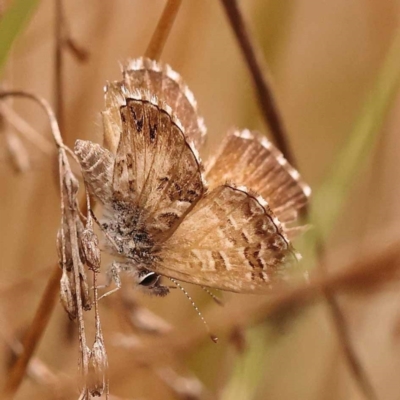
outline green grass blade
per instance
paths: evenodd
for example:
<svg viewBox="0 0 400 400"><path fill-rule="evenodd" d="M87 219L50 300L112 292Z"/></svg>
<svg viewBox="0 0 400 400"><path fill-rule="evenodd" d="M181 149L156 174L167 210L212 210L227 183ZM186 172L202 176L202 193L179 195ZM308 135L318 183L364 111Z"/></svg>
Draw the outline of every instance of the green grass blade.
<svg viewBox="0 0 400 400"><path fill-rule="evenodd" d="M326 240L333 227L350 188L371 152L387 115L398 91L400 83L400 30L395 37L384 62L373 89L369 94L347 142L339 153L333 166L315 195L312 207L312 222L316 229L316 233L322 240Z"/></svg>
<svg viewBox="0 0 400 400"><path fill-rule="evenodd" d="M3 70L11 48L15 40L24 29L31 17L39 2L39 0L14 0L12 4L8 8L0 21L0 74Z"/></svg>

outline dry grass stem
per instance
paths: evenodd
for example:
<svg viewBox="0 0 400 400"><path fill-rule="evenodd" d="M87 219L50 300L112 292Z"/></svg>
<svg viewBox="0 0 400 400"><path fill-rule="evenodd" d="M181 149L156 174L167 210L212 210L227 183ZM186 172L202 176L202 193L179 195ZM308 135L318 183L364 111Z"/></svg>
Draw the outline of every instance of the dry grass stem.
<svg viewBox="0 0 400 400"><path fill-rule="evenodd" d="M100 252L98 246L98 240L93 231L93 224L90 211L89 209L86 230L93 232L86 236L91 237L91 245L87 247L91 250L85 253L88 267L93 271L93 288L95 320L95 340L92 348L90 351L88 384L89 392L94 396L101 396L105 390L106 394L107 399L109 394L108 369L108 360L102 332L99 312L98 307L98 296L97 277L100 265ZM90 203L88 198L88 203L90 208ZM94 234L95 239L92 238ZM91 261L87 262L89 258Z"/></svg>
<svg viewBox="0 0 400 400"><path fill-rule="evenodd" d="M54 51L55 71L54 97L55 101L55 111L59 125L64 132L65 123L64 118L64 101L65 95L64 95L63 72L64 67L63 56L63 50L65 35L65 22L63 5L62 0L55 0L55 39L56 43Z"/></svg>
<svg viewBox="0 0 400 400"><path fill-rule="evenodd" d="M348 326L346 322L345 316L335 295L335 292L329 286L323 289L323 293L327 301L330 311L331 316L335 326L339 342L349 368L360 389L363 393L366 399L371 400L377 400L378 398L367 374L356 352L352 343ZM329 273L323 260L325 252L321 244L319 247L319 255L320 265L319 271L323 276Z"/></svg>
<svg viewBox="0 0 400 400"><path fill-rule="evenodd" d="M8 152L12 165L16 172L20 172L23 173L27 171L31 168L31 164L28 152L21 140L14 132L8 130L4 132Z"/></svg>
<svg viewBox="0 0 400 400"><path fill-rule="evenodd" d="M40 151L44 154L48 156L54 154L54 148L52 143L35 129L8 105L5 103L0 104L0 110L1 114L10 125L18 132L28 141L32 144Z"/></svg>
<svg viewBox="0 0 400 400"><path fill-rule="evenodd" d="M32 380L38 384L46 386L52 393L55 398L59 398L59 389L61 386L61 382L57 375L51 371L51 369L42 361L36 357L32 357L27 368L27 374ZM4 342L9 348L11 352L11 357L20 355L23 351L23 345L14 335L11 328L4 317L0 315L0 320L2 329L0 334Z"/></svg>
<svg viewBox="0 0 400 400"><path fill-rule="evenodd" d="M334 321L340 344L349 367L359 387L367 400L377 400L378 398L366 371L355 350L352 343L348 326L346 322L344 314L334 294L327 288L324 293L331 311L331 315Z"/></svg>
<svg viewBox="0 0 400 400"><path fill-rule="evenodd" d="M286 130L280 114L269 83L267 77L268 70L261 56L261 50L258 49L254 41L251 37L238 4L236 0L220 0L224 8L239 45L251 74L260 105L263 116L267 126L271 131L271 133L278 147L293 166L296 166L296 160L290 146Z"/></svg>
<svg viewBox="0 0 400 400"><path fill-rule="evenodd" d="M80 62L86 62L89 58L89 51L85 48L84 48L73 39L69 36L68 35L65 39L65 48Z"/></svg>
<svg viewBox="0 0 400 400"><path fill-rule="evenodd" d="M56 118L50 106L45 100L26 92L17 91L13 92L0 93L0 100L9 97L23 97L33 100L41 106L48 116L51 127L52 134L59 152L61 203L62 222L61 237L62 267L66 269L66 239L64 227L68 227L68 236L67 240L71 248L71 255L73 268L78 321L82 360L82 368L84 376L87 376L88 366L88 358L82 309L81 289L84 277L79 256L79 249L77 223L79 219L76 196L78 188L78 183L71 171L66 153L68 149L64 146ZM12 398L23 379L28 364L48 322L53 309L59 288L59 283L62 276L61 270L57 267L47 284L46 290L42 298L34 319L23 342L24 350L12 368L5 385L4 392L7 398Z"/></svg>
<svg viewBox="0 0 400 400"><path fill-rule="evenodd" d="M168 0L155 30L153 34L149 44L146 50L145 55L147 57L154 60L159 60L172 27L179 10L182 0Z"/></svg>
<svg viewBox="0 0 400 400"><path fill-rule="evenodd" d="M52 314L54 308L57 302L59 290L59 283L61 276L61 271L57 264L54 269L52 275L47 283L46 288L43 294L35 315L31 324L22 342L23 350L12 367L8 375L3 392L4 398L12 398L18 389L25 375L29 363L38 345Z"/></svg>

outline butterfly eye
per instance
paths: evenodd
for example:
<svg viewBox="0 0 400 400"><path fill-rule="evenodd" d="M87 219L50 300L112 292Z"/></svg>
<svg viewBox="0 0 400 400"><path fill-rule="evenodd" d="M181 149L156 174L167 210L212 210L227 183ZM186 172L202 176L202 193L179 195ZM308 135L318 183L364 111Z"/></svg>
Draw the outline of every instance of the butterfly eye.
<svg viewBox="0 0 400 400"><path fill-rule="evenodd" d="M152 286L158 281L159 277L160 276L154 273L155 272L150 272L142 277L139 282L140 285L148 287Z"/></svg>

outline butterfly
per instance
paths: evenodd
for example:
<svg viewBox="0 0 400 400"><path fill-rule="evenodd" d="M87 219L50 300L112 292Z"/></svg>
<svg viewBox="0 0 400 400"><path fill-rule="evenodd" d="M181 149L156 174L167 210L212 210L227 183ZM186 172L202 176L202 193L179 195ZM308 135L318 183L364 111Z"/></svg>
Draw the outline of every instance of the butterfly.
<svg viewBox="0 0 400 400"><path fill-rule="evenodd" d="M288 265L296 261L297 255L289 241L301 228L295 226L299 210L306 205L311 192L309 186L302 181L299 174L266 137L256 132L233 130L226 136L217 152L204 166L197 151L204 143L206 132L203 119L199 117L194 97L179 75L168 66L145 58L129 61L123 68L123 80L107 84L105 91L106 108L102 115L104 131L104 147L89 141L77 140L74 150L79 160L87 191L105 206L101 228L105 234L107 248L116 258L107 274L120 286L119 271L126 271L132 274L138 283L154 294L162 296L168 293L168 287L161 285L160 276L217 289L245 293L264 293L275 282L286 278Z"/></svg>

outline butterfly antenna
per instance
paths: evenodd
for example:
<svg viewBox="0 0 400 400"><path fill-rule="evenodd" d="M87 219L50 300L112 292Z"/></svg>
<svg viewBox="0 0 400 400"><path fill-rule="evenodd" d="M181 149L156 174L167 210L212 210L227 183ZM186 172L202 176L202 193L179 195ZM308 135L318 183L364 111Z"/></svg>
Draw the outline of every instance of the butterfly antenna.
<svg viewBox="0 0 400 400"><path fill-rule="evenodd" d="M191 303L193 307L204 324L208 332L210 337L213 342L217 343L218 339L218 337L217 337L211 333L209 326L204 318L202 314L194 302L192 298L188 293L182 286L181 284L174 279L169 277L168 279L170 279L175 285L177 287L182 291Z"/></svg>
<svg viewBox="0 0 400 400"><path fill-rule="evenodd" d="M208 294L208 295L212 297L212 298L218 305L223 306L224 306L224 304L221 299L214 294L207 288L203 286L200 287Z"/></svg>

